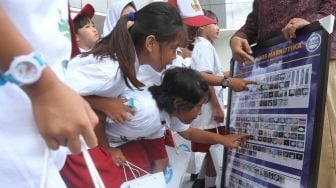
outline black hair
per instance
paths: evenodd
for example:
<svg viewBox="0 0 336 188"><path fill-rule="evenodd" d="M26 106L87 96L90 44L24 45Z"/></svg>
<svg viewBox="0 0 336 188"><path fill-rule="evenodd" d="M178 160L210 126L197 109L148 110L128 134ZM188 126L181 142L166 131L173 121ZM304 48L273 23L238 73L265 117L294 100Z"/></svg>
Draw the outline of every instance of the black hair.
<svg viewBox="0 0 336 188"><path fill-rule="evenodd" d="M75 31L78 35L78 30L82 28L89 23L93 21L87 16L85 15L80 15L73 20Z"/></svg>
<svg viewBox="0 0 336 188"><path fill-rule="evenodd" d="M203 11L204 15L208 17L217 21L218 23L218 18L216 14L212 11L211 10L203 9Z"/></svg>
<svg viewBox="0 0 336 188"><path fill-rule="evenodd" d="M156 40L161 44L165 42L170 42L181 38L185 39L185 28L181 17L175 7L165 2L153 2L134 13L136 19L133 25L127 30L128 15L125 15L120 18L112 32L106 36L100 41L97 43L93 49L83 55L93 54L95 57L101 58L108 57L118 61L120 69L123 74L127 86L131 88L128 79L136 88L138 88L144 85L136 78L136 73L134 64L136 52L139 52L144 49L144 43L147 36L154 35Z"/></svg>
<svg viewBox="0 0 336 188"><path fill-rule="evenodd" d="M210 94L208 85L205 80L201 77L200 73L192 69L183 67L174 67L176 68L168 69L164 74L163 79L161 84L157 86L151 86L148 90L150 91L160 110L164 110L170 114L174 112L174 110L188 110L194 108L205 96L210 98ZM173 106L176 100L180 100L177 106Z"/></svg>

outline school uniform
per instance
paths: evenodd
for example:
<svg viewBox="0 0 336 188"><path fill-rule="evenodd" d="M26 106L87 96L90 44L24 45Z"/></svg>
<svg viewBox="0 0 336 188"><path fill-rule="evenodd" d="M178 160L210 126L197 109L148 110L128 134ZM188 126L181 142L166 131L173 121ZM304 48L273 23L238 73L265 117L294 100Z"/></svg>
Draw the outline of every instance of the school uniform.
<svg viewBox="0 0 336 188"><path fill-rule="evenodd" d="M132 116L130 121L125 122L121 125L114 123L109 117L106 119L105 130L110 147L118 147L132 140L139 140L150 154L148 156L150 160L155 160L165 158L167 156L164 146L164 135L166 127L163 126L161 122L160 114L155 101L150 93L145 89L142 91L135 89L132 90L127 88L121 73L118 62L108 58L98 59L92 55L83 57L79 56L70 61L67 69L66 78L68 84L82 96L93 95L104 97L117 97L133 99L135 112ZM147 75L149 79L146 84L159 84L160 74L152 69L152 72L145 71L141 73L137 76ZM183 125L182 128L173 119L173 124L177 124L177 126L172 125L172 129L178 132L187 130Z"/></svg>
<svg viewBox="0 0 336 188"><path fill-rule="evenodd" d="M164 72L168 69L176 67L190 67L190 58L184 58L181 56L177 54L176 53L176 57L172 62L172 63L167 65L165 69L160 72L158 72L155 70L149 65L148 64L140 65L138 74L137 75L138 80L145 84L145 87L149 87L155 85L160 85L162 80L162 76ZM182 51L179 49L177 49L177 51Z"/></svg>
<svg viewBox="0 0 336 188"><path fill-rule="evenodd" d="M145 86L145 87L149 87L155 85L159 85L161 82L161 76L164 71L158 72L151 67L150 65L146 64L142 65L140 65L138 74L137 75L138 80L142 82Z"/></svg>
<svg viewBox="0 0 336 188"><path fill-rule="evenodd" d="M0 153L0 183L1 187L28 187L35 188L40 186L40 184L43 166L44 152L47 147L38 130L34 119L31 101L23 90L15 84L7 83L4 85L0 86ZM0 4L6 13L19 31L32 46L34 50L39 52L43 55L45 60L56 73L61 70L61 63L70 58L71 48L71 43L69 26L68 21L68 1L45 1L39 0L31 1L9 0L3 0ZM52 152L48 166L48 179L46 187L53 187L57 188L66 187L59 174L58 170L63 166L66 155L65 148Z"/></svg>
<svg viewBox="0 0 336 188"><path fill-rule="evenodd" d="M191 68L192 68L201 72L205 72L219 76L224 76L221 66L221 63L217 54L216 50L209 40L203 37L196 37L191 59ZM222 123L217 123L213 118L213 107L210 101L202 106L202 114L197 117L191 124L191 127L197 128L199 129L208 130L216 133L218 128L219 133L222 134L224 133L224 128ZM213 86L220 106L224 114L223 94L223 90L221 86ZM192 142L193 151L198 152L196 151L203 152L207 152L210 145L206 144L200 144Z"/></svg>
<svg viewBox="0 0 336 188"><path fill-rule="evenodd" d="M190 62L191 58L190 57L184 58L180 55L176 54L176 58L172 61L172 64L167 65L167 68L180 67L184 67L189 68L190 66Z"/></svg>

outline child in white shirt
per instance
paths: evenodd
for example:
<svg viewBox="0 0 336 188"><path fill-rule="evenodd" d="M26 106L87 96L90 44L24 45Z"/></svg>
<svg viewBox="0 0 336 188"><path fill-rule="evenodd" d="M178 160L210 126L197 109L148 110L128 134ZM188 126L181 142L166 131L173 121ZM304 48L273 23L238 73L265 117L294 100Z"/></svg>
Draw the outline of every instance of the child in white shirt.
<svg viewBox="0 0 336 188"><path fill-rule="evenodd" d="M134 0L120 0L116 1L114 0L110 0L110 4L107 10L106 18L105 18L103 30L103 35L104 37L108 35L113 29L120 18L121 16L129 14L130 12L134 12L136 11L136 7L133 1Z"/></svg>
<svg viewBox="0 0 336 188"><path fill-rule="evenodd" d="M191 60L191 67L205 74L209 74L224 77L220 61L218 56L216 50L212 44L212 41L218 37L219 32L219 28L217 24L210 24L200 27L199 26L198 35L195 39L194 47ZM192 122L192 127L198 128L219 134L224 134L224 117L223 90L221 86L209 86L212 98L210 102L203 106L204 113L198 117L195 121ZM216 171L209 152L210 145L208 145L192 142L192 150L195 152L207 152L204 162L206 164L205 181L210 181L205 183L207 187L212 187L215 183Z"/></svg>
<svg viewBox="0 0 336 188"><path fill-rule="evenodd" d="M0 118L0 181L1 187L24 187L28 188L45 187L66 187L58 172L65 162L67 151L63 146L67 146L74 152L81 152L79 138L82 134L90 147L98 144L93 129L98 120L94 113L87 103L72 90L61 82L59 78L62 62L69 60L71 53L71 42L69 20L68 1L63 0L53 1L36 1L0 0L1 43L0 47ZM3 75L13 75L21 72L21 79L3 80ZM44 160L47 147L57 150L49 153L49 160ZM47 166L46 180L42 186L43 170Z"/></svg>
<svg viewBox="0 0 336 188"><path fill-rule="evenodd" d="M143 64L147 64L160 73L175 57L177 48L184 39L185 29L181 18L176 9L167 3L161 2L156 2L148 5L134 13L132 12L120 18L112 32L103 38L90 50L75 58L69 63L67 71L67 81L69 85L82 95L90 97L94 95L101 97L93 100L89 99L90 104L97 110L101 111L109 115L113 121L122 124L132 120L132 115L125 110L124 105L112 108L112 111L109 107L114 105L107 106L112 98L117 99L122 96L127 88L135 89L142 88L144 85L137 79L136 74L138 66ZM145 110L149 110L149 114L157 112L154 101L142 105ZM110 113L125 113L129 117L124 120L124 116L117 116L111 117ZM139 136L133 135L127 135L127 140L134 139L138 139ZM156 126L161 127L161 121L157 117ZM155 119L151 116L145 120L155 122ZM100 133L105 132L104 126L100 126L100 130L103 129ZM155 132L157 128L154 128L151 132ZM147 135L140 135L141 138ZM134 117L138 117L136 113Z"/></svg>
<svg viewBox="0 0 336 188"><path fill-rule="evenodd" d="M92 20L93 17L95 13L95 11L92 5L90 4L86 4L73 18L74 27L75 31L76 41L78 45L80 52L85 52L89 50L97 43L100 38L100 36Z"/></svg>

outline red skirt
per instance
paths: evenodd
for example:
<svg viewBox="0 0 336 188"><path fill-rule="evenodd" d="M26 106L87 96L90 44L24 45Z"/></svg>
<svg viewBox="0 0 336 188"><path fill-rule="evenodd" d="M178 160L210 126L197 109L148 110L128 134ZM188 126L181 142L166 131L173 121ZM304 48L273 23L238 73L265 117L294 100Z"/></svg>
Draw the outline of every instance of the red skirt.
<svg viewBox="0 0 336 188"><path fill-rule="evenodd" d="M88 150L104 183L107 188L119 188L122 183L126 181L125 175L122 167L118 167L113 163L111 154L108 150L100 147L96 147ZM67 186L73 188L87 188L94 187L93 183L82 154L72 154L67 156L65 164L60 172ZM136 141L132 141L119 147L128 161L147 171L151 170L150 169L150 164L146 153L142 145ZM134 179L134 177L129 169L125 167L126 171L126 175L128 180ZM142 171L138 171L140 172L140 176L145 175Z"/></svg>

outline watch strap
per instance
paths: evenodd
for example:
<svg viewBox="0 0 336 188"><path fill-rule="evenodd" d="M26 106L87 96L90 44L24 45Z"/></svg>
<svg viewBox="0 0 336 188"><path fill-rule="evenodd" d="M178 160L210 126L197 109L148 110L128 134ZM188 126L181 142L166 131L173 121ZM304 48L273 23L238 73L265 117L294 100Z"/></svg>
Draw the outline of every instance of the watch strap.
<svg viewBox="0 0 336 188"><path fill-rule="evenodd" d="M229 86L229 82L228 78L223 78L223 81L222 79L221 84L222 88L224 88L224 89L228 87Z"/></svg>
<svg viewBox="0 0 336 188"><path fill-rule="evenodd" d="M23 85L19 83L21 82L19 82L11 75L13 74L6 74L8 75L4 75L5 82L6 81L7 81L11 83L12 83L19 85Z"/></svg>
<svg viewBox="0 0 336 188"><path fill-rule="evenodd" d="M40 54L36 52L31 53L33 54L33 58L36 59L36 60L38 63L42 68L46 67L45 61L44 60L41 55L42 54Z"/></svg>
<svg viewBox="0 0 336 188"><path fill-rule="evenodd" d="M13 62L16 61L24 61L27 59L34 59L37 63L42 73L42 71L46 66L45 62L41 55L37 52L33 52L27 55L22 55L15 57L14 58L11 64L12 67L13 66ZM6 81L19 85L20 86L24 85L24 83L22 83L16 79L15 78L11 73L11 66L10 69L8 70L3 74L2 73L2 77L6 83ZM41 76L40 74L39 76Z"/></svg>
<svg viewBox="0 0 336 188"><path fill-rule="evenodd" d="M0 75L0 86L5 85L7 81L6 80L3 74L1 72Z"/></svg>

